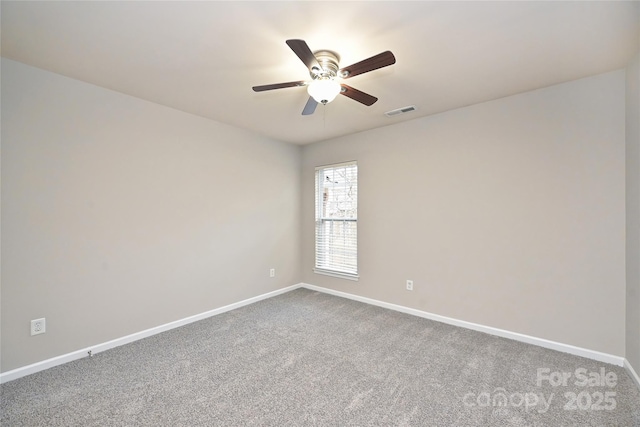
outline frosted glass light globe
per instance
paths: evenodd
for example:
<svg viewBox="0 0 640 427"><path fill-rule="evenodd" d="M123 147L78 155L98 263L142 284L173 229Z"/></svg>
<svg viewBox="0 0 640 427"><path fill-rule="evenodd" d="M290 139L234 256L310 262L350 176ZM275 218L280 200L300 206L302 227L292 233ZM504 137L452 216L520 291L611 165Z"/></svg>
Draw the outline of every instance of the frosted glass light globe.
<svg viewBox="0 0 640 427"><path fill-rule="evenodd" d="M332 79L328 78L321 78L315 80L309 84L308 88L308 92L310 96L314 98L318 103L326 104L334 100L336 96L340 93L341 89L340 84L336 81Z"/></svg>

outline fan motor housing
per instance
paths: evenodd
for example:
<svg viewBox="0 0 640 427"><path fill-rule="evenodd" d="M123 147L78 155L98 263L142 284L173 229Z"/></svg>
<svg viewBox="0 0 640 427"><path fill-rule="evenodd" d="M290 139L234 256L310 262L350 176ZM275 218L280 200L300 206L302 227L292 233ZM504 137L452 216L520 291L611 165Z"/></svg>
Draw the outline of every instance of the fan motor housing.
<svg viewBox="0 0 640 427"><path fill-rule="evenodd" d="M311 78L326 77L332 78L336 77L339 69L339 55L333 51L325 50L314 51L313 53L322 69L317 71L315 67L310 71Z"/></svg>

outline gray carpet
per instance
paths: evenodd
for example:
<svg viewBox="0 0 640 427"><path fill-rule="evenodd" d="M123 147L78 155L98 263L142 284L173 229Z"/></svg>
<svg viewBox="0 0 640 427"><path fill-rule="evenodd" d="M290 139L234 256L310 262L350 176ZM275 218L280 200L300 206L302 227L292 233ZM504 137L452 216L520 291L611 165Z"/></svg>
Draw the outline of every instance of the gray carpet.
<svg viewBox="0 0 640 427"><path fill-rule="evenodd" d="M460 328L300 288L292 292L51 369L1 385L1 426L374 426L640 426L640 392L622 368ZM595 380L603 368L610 385ZM595 382L579 386L583 373L580 369ZM552 383L570 372L567 385ZM539 367L550 378L537 382Z"/></svg>

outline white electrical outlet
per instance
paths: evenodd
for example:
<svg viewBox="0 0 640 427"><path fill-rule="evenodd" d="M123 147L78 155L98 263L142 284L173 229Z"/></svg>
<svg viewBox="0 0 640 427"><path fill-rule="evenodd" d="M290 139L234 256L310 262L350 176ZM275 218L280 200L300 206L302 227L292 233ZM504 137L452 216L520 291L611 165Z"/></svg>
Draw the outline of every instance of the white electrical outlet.
<svg viewBox="0 0 640 427"><path fill-rule="evenodd" d="M40 319L36 319L31 321L31 336L45 333L46 331L46 321L45 317Z"/></svg>
<svg viewBox="0 0 640 427"><path fill-rule="evenodd" d="M412 291L413 289L413 281L411 280L407 280L406 283L406 288L408 291Z"/></svg>
<svg viewBox="0 0 640 427"><path fill-rule="evenodd" d="M275 268L271 268L270 270L270 274L269 272L271 278L275 277Z"/></svg>

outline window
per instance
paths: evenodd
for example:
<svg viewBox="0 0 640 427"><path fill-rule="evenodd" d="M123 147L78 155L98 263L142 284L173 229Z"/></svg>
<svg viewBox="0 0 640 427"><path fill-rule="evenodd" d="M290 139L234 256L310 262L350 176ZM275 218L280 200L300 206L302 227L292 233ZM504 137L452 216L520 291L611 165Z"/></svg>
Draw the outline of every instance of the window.
<svg viewBox="0 0 640 427"><path fill-rule="evenodd" d="M315 272L354 280L358 280L357 257L357 162L350 162L341 164L320 167L316 168L315 186L316 194L315 210L316 244L316 251Z"/></svg>

